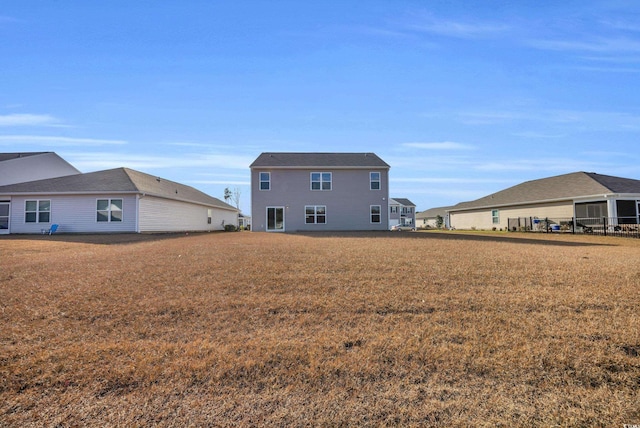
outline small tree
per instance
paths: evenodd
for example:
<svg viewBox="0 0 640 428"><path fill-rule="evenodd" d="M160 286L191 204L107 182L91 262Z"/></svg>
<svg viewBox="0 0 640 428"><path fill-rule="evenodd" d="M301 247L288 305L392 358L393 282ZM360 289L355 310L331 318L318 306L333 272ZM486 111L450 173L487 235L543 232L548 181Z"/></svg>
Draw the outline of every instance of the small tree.
<svg viewBox="0 0 640 428"><path fill-rule="evenodd" d="M436 226L439 230L440 229L443 227L444 221L443 217L439 215L437 215L436 218Z"/></svg>
<svg viewBox="0 0 640 428"><path fill-rule="evenodd" d="M235 205L238 210L239 212L240 210L240 200L241 192L239 187L235 187L232 194L230 196Z"/></svg>
<svg viewBox="0 0 640 428"><path fill-rule="evenodd" d="M224 199L228 204L228 201L231 197L232 199L232 193L231 191L228 187L224 189Z"/></svg>

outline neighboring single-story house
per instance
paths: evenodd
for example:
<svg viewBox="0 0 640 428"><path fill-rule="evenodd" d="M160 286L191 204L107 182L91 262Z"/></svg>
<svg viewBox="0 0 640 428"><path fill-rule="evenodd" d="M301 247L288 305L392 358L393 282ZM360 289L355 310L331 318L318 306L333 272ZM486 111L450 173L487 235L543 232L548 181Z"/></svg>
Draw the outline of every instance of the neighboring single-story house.
<svg viewBox="0 0 640 428"><path fill-rule="evenodd" d="M395 225L399 224L403 226L415 226L415 204L408 199L404 198L389 198L389 228Z"/></svg>
<svg viewBox="0 0 640 428"><path fill-rule="evenodd" d="M438 217L440 217L442 224L439 226L442 228L449 228L449 221L448 214L447 210L451 208L449 205L445 207L439 207L433 208L420 212L416 213L415 220L416 218L416 228L438 228Z"/></svg>
<svg viewBox="0 0 640 428"><path fill-rule="evenodd" d="M108 170L0 186L0 233L13 233L36 234L48 229L54 224L59 224L57 233L167 232L223 230L225 224L238 225L238 209L189 186L126 168Z"/></svg>
<svg viewBox="0 0 640 428"><path fill-rule="evenodd" d="M638 224L640 209L640 180L617 177L588 172L577 172L552 177L529 181L523 183L473 201L458 204L448 209L450 227L458 229L509 229L508 218L571 219L600 219L607 218L609 224L628 223Z"/></svg>
<svg viewBox="0 0 640 428"><path fill-rule="evenodd" d="M65 176L78 174L82 173L63 159L53 152L25 152L23 153L0 153L0 186L37 180Z"/></svg>
<svg viewBox="0 0 640 428"><path fill-rule="evenodd" d="M373 153L262 153L251 165L251 183L252 231L284 232L289 231L389 230L389 196L388 177L389 165Z"/></svg>
<svg viewBox="0 0 640 428"><path fill-rule="evenodd" d="M242 229L245 229L250 230L251 228L251 217L249 216L244 215L241 213L239 213L238 218L238 227Z"/></svg>

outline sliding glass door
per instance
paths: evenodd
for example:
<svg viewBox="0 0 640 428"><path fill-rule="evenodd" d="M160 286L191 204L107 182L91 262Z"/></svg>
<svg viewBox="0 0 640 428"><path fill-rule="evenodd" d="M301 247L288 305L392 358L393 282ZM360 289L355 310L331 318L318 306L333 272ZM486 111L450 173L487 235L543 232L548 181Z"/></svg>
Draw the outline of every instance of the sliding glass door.
<svg viewBox="0 0 640 428"><path fill-rule="evenodd" d="M284 220L284 207L267 207L267 226L266 231L285 231Z"/></svg>

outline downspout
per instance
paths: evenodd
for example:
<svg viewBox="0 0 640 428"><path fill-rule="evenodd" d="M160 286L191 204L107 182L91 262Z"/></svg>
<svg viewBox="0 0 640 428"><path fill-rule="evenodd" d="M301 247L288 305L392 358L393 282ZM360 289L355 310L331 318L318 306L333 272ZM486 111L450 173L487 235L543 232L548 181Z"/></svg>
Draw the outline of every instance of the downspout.
<svg viewBox="0 0 640 428"><path fill-rule="evenodd" d="M145 194L143 193L142 195L138 194L136 194L136 206L135 221L135 225L136 233L140 233L139 217L140 205L140 200L142 196L143 198Z"/></svg>
<svg viewBox="0 0 640 428"><path fill-rule="evenodd" d="M608 195L605 195L607 203L607 215L609 218L609 222L614 226L618 226L618 220L617 207L616 200L617 194L612 194Z"/></svg>

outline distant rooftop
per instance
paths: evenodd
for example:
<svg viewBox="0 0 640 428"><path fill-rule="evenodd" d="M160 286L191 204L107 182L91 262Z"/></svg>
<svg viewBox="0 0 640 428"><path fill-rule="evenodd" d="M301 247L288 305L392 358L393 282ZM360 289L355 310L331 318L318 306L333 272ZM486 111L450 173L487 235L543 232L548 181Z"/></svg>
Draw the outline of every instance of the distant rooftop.
<svg viewBox="0 0 640 428"><path fill-rule="evenodd" d="M459 203L453 207L449 211L512 205L516 204L540 202L555 200L567 200L575 198L609 194L633 194L640 193L640 180L598 174L593 172L575 172L567 174L546 178L528 181L473 201Z"/></svg>
<svg viewBox="0 0 640 428"><path fill-rule="evenodd" d="M22 158L30 156L39 155L47 153L52 153L50 152L22 152L18 153L0 153L0 162L15 159Z"/></svg>
<svg viewBox="0 0 640 428"><path fill-rule="evenodd" d="M170 199L191 202L235 211L236 208L220 200L189 186L127 168L114 169L27 182L0 186L0 194L71 194L132 193L145 194Z"/></svg>
<svg viewBox="0 0 640 428"><path fill-rule="evenodd" d="M374 153L306 153L302 152L298 153L288 152L264 152L250 166L250 168L263 168L267 167L276 168L308 168L310 167L319 168L390 168L391 167Z"/></svg>

